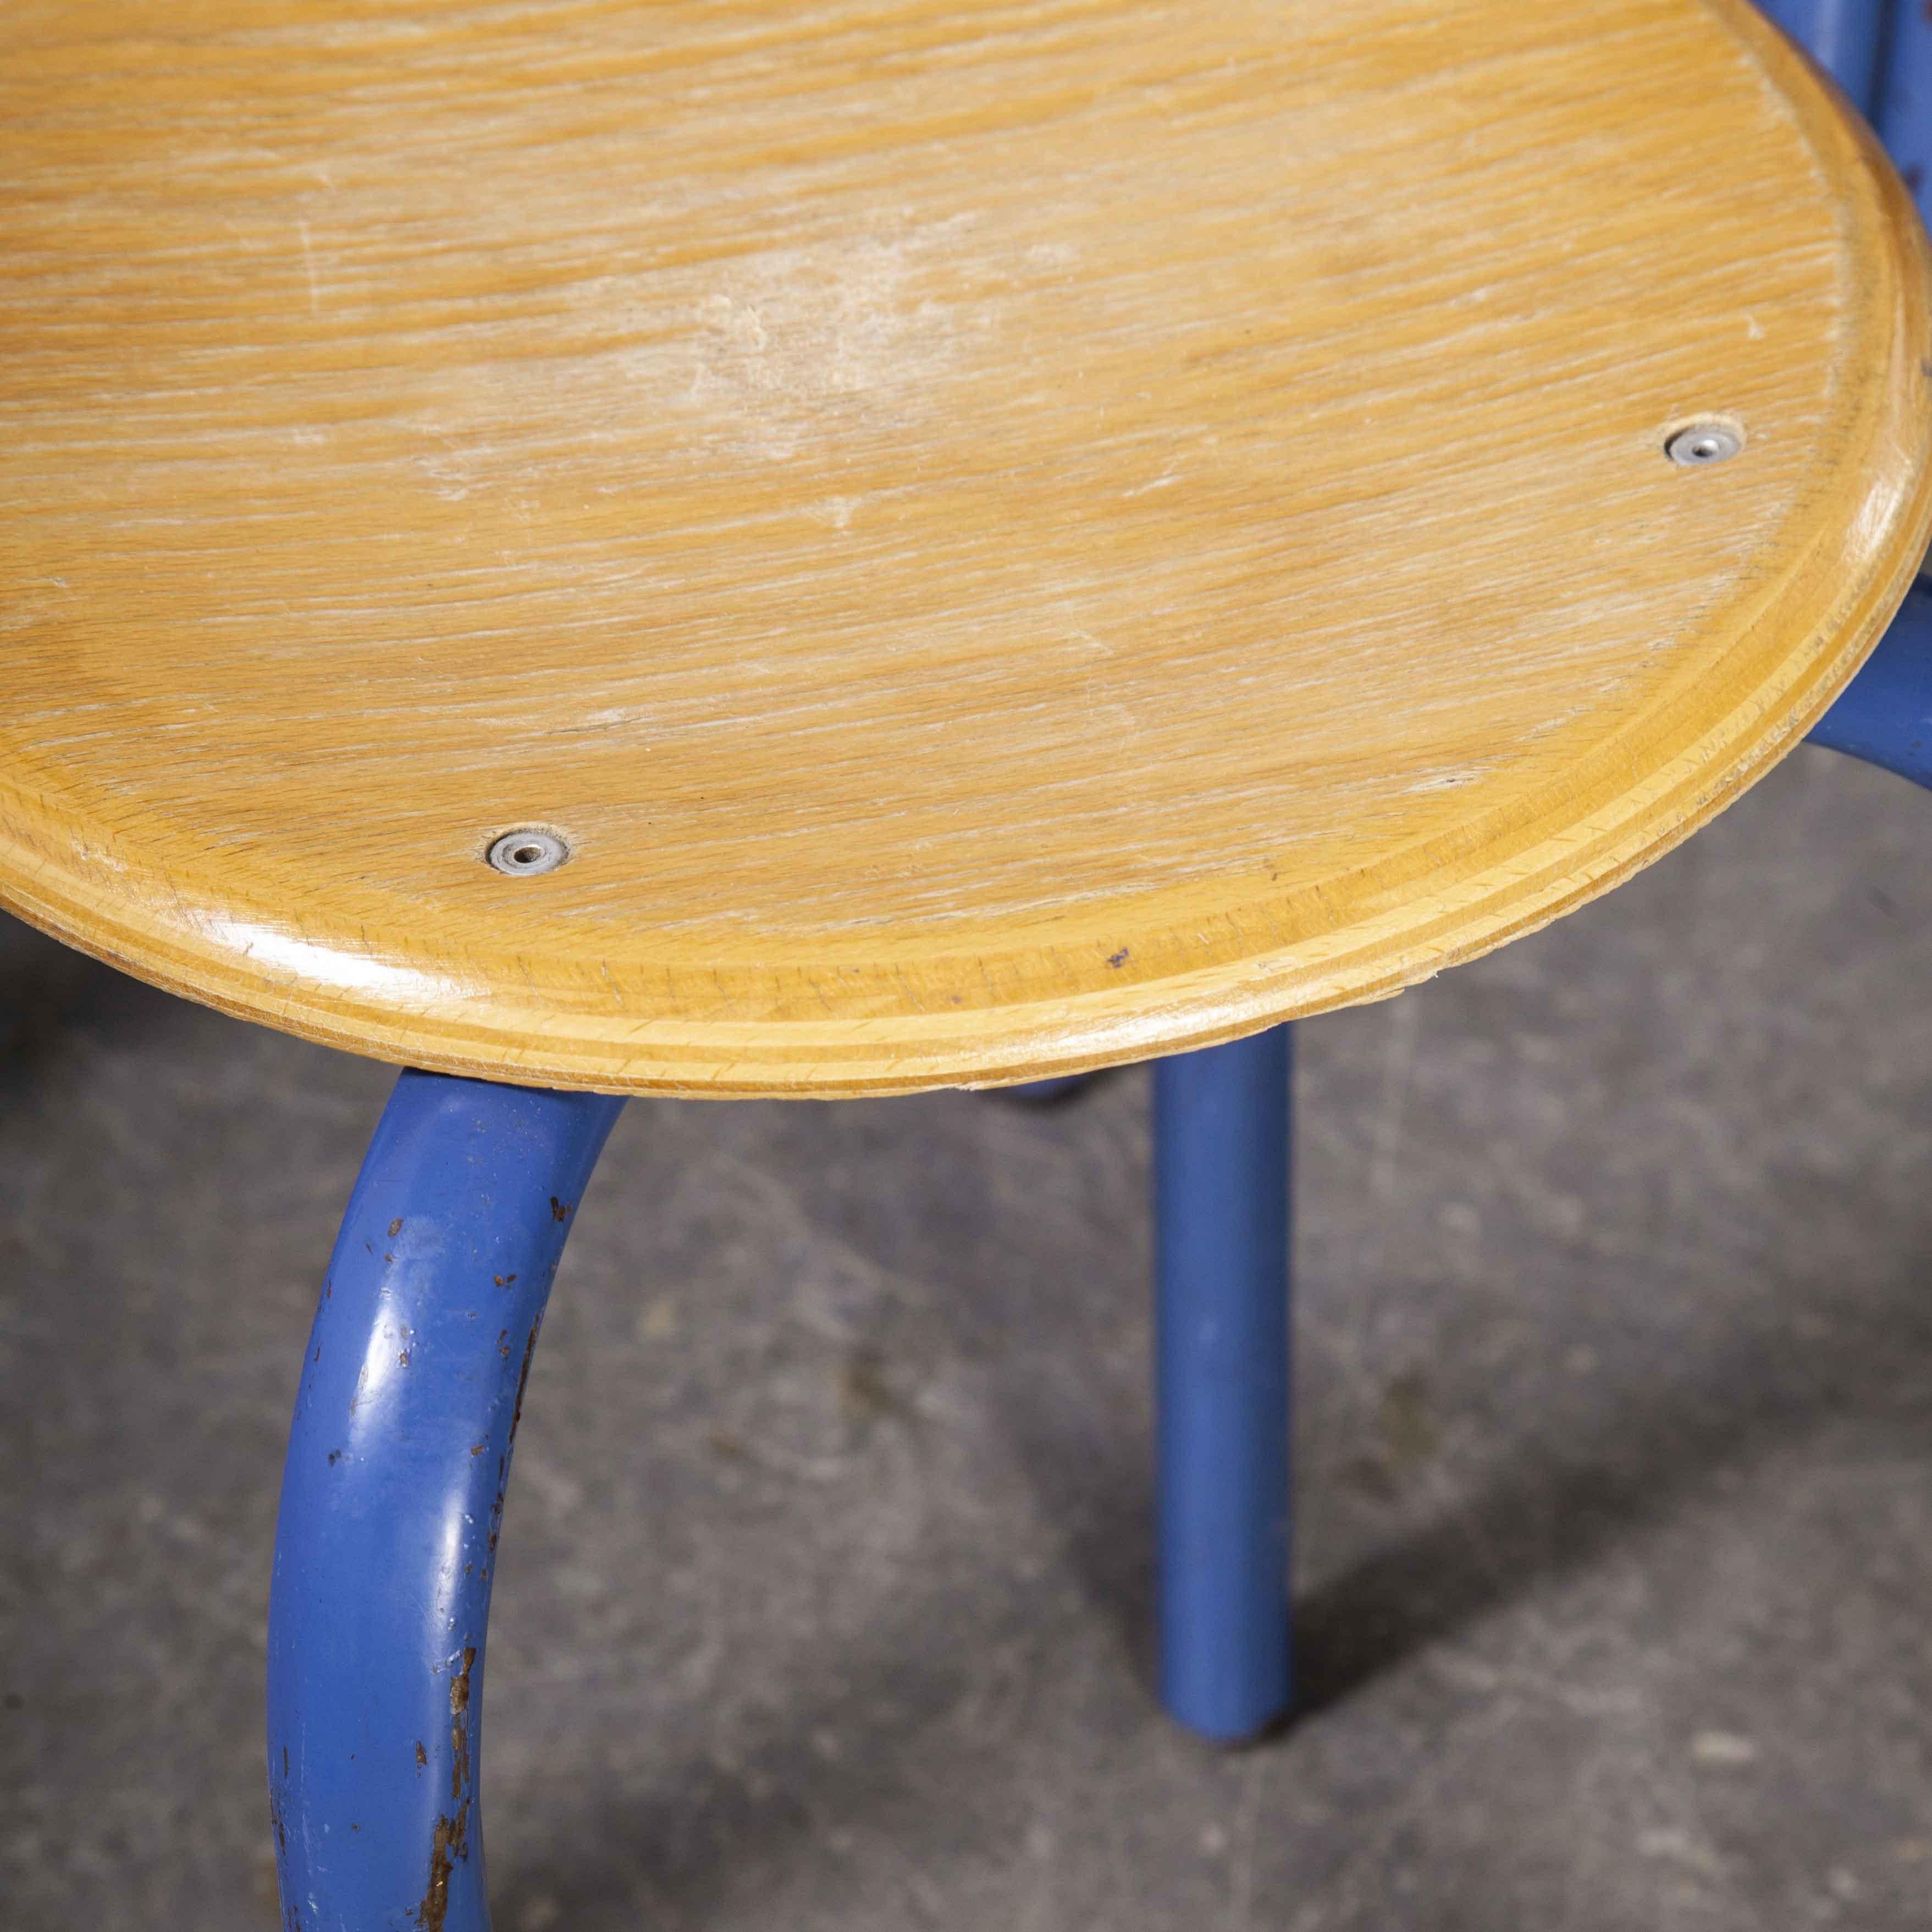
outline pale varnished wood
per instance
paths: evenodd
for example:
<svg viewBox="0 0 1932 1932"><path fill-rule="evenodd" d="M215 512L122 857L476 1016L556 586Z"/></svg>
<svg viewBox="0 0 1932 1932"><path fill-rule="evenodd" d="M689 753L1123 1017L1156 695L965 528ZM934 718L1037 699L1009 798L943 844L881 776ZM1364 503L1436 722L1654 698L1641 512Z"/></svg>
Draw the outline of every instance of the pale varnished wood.
<svg viewBox="0 0 1932 1932"><path fill-rule="evenodd" d="M26 918L146 977L266 1022L392 1059L560 1084L727 1093L842 1093L1012 1078L1148 1054L1396 988L1557 915L1654 857L1730 800L1801 735L1881 630L1927 540L1932 345L1923 240L1882 159L1742 0L1349 0L752 4L8 0L0 42L0 897ZM526 824L557 827L576 856L548 878L506 880L481 860L494 834ZM1743 425L1744 453L1703 472L1666 461L1666 434L1706 413Z"/></svg>

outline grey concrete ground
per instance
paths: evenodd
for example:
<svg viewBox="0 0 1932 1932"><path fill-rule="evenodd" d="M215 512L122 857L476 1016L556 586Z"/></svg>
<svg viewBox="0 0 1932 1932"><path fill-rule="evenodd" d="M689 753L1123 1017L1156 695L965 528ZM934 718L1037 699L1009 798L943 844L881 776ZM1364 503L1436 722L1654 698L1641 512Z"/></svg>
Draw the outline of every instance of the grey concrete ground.
<svg viewBox="0 0 1932 1932"><path fill-rule="evenodd" d="M499 1932L961 1928L988 1932L1724 1932L1932 1926L1932 801L1894 779L1806 752L1718 826L1628 888L1554 929L1390 1004L1310 1023L1301 1032L1298 1603L1307 1712L1287 1736L1226 1756L1175 1735L1149 1701L1144 1078L1124 1075L1051 1112L958 1094L863 1106L637 1104L620 1125L567 1258L530 1394L497 1597L486 1790ZM260 1749L262 1626L280 1438L320 1262L389 1078L382 1069L214 1018L13 931L0 956L4 1495L0 1510L0 1918L8 1932L263 1929L274 1922Z"/></svg>

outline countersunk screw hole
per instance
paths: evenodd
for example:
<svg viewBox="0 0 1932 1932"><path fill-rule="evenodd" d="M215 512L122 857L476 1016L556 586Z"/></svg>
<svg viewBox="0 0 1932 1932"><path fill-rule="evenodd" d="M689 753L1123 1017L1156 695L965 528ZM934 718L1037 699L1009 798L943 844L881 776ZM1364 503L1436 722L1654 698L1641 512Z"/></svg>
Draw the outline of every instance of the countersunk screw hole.
<svg viewBox="0 0 1932 1932"><path fill-rule="evenodd" d="M1732 424L1714 419L1694 422L1670 434L1665 444L1664 452L1672 463L1682 467L1708 466L1737 455L1744 446L1742 431Z"/></svg>
<svg viewBox="0 0 1932 1932"><path fill-rule="evenodd" d="M502 833L492 842L487 850L487 862L500 873L520 876L548 873L563 865L571 855L567 842L556 833L538 829L523 828Z"/></svg>

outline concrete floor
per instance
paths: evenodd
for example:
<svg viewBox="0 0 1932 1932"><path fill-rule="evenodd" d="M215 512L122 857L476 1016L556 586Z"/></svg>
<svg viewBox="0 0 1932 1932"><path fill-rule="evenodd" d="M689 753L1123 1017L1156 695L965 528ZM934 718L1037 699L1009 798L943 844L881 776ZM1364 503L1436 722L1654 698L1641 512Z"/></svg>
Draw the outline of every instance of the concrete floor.
<svg viewBox="0 0 1932 1932"><path fill-rule="evenodd" d="M620 1124L566 1261L526 1406L495 1611L486 1789L498 1930L960 1932L1719 1932L1932 1927L1932 800L1874 772L1806 751L1711 830L1607 902L1394 1002L1308 1024L1300 1038L1298 1609L1306 1714L1263 1748L1218 1756L1168 1728L1149 1700L1144 1077L1123 1075L1053 1110L964 1095L844 1106L635 1104ZM14 928L0 951L0 1172L6 1175L0 1289L0 1920L8 1932L237 1931L276 1924L260 1758L264 1612L281 1438L320 1264L390 1076L382 1069L224 1020L137 986Z"/></svg>

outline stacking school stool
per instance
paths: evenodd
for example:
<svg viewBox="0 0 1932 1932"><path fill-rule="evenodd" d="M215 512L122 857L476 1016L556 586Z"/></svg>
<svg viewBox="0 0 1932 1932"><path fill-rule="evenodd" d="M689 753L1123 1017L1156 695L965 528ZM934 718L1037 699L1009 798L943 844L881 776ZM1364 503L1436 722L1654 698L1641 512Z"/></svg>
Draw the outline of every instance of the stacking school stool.
<svg viewBox="0 0 1932 1932"><path fill-rule="evenodd" d="M518 1408L554 1269L623 1094L831 1096L1041 1081L1164 1054L1156 1078L1165 1694L1209 1736L1252 1735L1286 1705L1286 1020L1394 992L1560 915L1652 860L1727 804L1813 727L1887 626L1932 532L1932 326L1925 238L1892 167L1839 98L1742 0L1352 0L773 4L14 0L0 14L0 898L69 943L222 1010L403 1065L323 1286L289 1450L271 1610L269 1766L286 1923L304 1932L479 1932L488 1924L478 1780L487 1611Z"/></svg>

